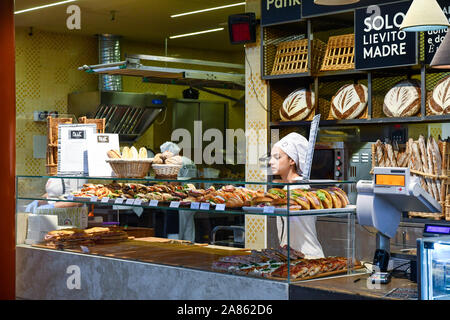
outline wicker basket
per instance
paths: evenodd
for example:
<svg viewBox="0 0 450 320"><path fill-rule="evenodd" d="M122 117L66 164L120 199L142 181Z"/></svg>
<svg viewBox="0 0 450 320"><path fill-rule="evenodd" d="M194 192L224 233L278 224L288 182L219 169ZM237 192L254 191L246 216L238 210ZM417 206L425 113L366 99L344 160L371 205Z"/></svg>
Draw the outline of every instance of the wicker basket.
<svg viewBox="0 0 450 320"><path fill-rule="evenodd" d="M106 162L110 164L112 169L116 175L120 178L142 178L146 176L150 168L151 162L152 164L152 159L141 159L137 160L123 159L107 159Z"/></svg>
<svg viewBox="0 0 450 320"><path fill-rule="evenodd" d="M289 41L281 43L277 46L277 49L272 70L271 75L276 75L300 73L308 72L308 39L303 39L301 40ZM319 71L325 52L326 44L317 39L311 41L312 46L311 49L311 69L310 71L314 73Z"/></svg>
<svg viewBox="0 0 450 320"><path fill-rule="evenodd" d="M346 34L348 35L334 36L329 38L325 55L320 71L334 71L354 69L355 67L354 59L354 55L355 39L354 34Z"/></svg>
<svg viewBox="0 0 450 320"><path fill-rule="evenodd" d="M177 177L182 165L168 164L153 164L152 167L155 172L155 176L158 177L168 177L170 178Z"/></svg>

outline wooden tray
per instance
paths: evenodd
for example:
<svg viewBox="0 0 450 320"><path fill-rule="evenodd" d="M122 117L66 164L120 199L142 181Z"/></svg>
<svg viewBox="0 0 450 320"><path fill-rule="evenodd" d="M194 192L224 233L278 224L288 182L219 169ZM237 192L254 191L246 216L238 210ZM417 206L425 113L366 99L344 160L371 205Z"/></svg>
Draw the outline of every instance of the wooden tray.
<svg viewBox="0 0 450 320"><path fill-rule="evenodd" d="M318 274L313 276L296 278L295 279L291 279L291 281L300 281L314 279L326 277L336 275L343 274L348 272L347 268L339 270L330 272L329 272ZM268 277L263 277L272 280L276 280L280 281L281 280L285 281L288 279L283 277L279 277L267 276ZM361 266L356 266L350 270L353 271L358 270L364 268L364 266L360 265Z"/></svg>

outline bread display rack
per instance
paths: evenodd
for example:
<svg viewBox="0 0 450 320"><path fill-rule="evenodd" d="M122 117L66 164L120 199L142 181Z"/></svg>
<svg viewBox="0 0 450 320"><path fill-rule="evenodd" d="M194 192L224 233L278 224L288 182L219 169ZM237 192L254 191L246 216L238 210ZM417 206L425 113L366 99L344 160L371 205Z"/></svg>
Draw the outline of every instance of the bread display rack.
<svg viewBox="0 0 450 320"><path fill-rule="evenodd" d="M303 40L298 40L282 42L278 45L271 75L276 75L300 73L308 72L308 39L301 39ZM311 40L311 65L310 72L318 72L322 63L326 47L325 43L318 39Z"/></svg>
<svg viewBox="0 0 450 320"><path fill-rule="evenodd" d="M355 68L354 54L355 48L355 38L354 34L346 34L348 35L333 36L329 38L324 59L321 67L319 71L328 71L347 70Z"/></svg>
<svg viewBox="0 0 450 320"><path fill-rule="evenodd" d="M57 175L58 151L58 124L72 124L72 118L54 118L48 115L47 120L47 140L46 163L47 175Z"/></svg>

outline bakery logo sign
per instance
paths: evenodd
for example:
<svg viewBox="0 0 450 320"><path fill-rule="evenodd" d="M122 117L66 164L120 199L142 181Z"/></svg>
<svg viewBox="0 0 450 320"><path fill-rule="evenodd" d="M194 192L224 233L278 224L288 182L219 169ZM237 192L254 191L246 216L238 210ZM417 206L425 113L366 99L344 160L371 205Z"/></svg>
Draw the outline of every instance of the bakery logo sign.
<svg viewBox="0 0 450 320"><path fill-rule="evenodd" d="M72 139L85 139L85 131L83 130L70 130L69 133L70 134L69 138Z"/></svg>
<svg viewBox="0 0 450 320"><path fill-rule="evenodd" d="M297 21L301 19L301 0L262 0L261 11L261 25L263 26L282 22L293 21Z"/></svg>
<svg viewBox="0 0 450 320"><path fill-rule="evenodd" d="M109 143L109 136L99 135L97 137L97 142L100 143Z"/></svg>
<svg viewBox="0 0 450 320"><path fill-rule="evenodd" d="M401 31L400 27L405 17L410 5L409 1L406 2L396 3L381 6L375 5L355 10L355 69L372 69L411 65L417 64L417 37L416 33Z"/></svg>

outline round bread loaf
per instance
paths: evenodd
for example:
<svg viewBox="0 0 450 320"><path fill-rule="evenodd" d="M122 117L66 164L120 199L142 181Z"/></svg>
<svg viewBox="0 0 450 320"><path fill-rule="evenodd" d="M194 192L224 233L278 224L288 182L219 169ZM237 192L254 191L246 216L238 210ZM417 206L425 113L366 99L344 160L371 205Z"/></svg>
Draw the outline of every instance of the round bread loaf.
<svg viewBox="0 0 450 320"><path fill-rule="evenodd" d="M429 106L432 113L436 115L449 114L450 112L450 75L440 80L437 84L432 93L431 97L429 101Z"/></svg>
<svg viewBox="0 0 450 320"><path fill-rule="evenodd" d="M367 105L368 97L368 89L365 85L359 84L349 84L340 88L336 94L331 101L331 113L333 118L338 120L347 119L354 119L358 117L363 112Z"/></svg>
<svg viewBox="0 0 450 320"><path fill-rule="evenodd" d="M398 83L391 89L389 90L384 99L383 110L384 114L389 117L409 117L415 115L420 110L421 100L421 95L420 82L416 80L406 80Z"/></svg>
<svg viewBox="0 0 450 320"><path fill-rule="evenodd" d="M299 121L305 119L311 112L314 107L315 103L315 97L314 93L310 90L305 88L301 88L293 92L285 99L281 108L280 109L280 116L283 121Z"/></svg>
<svg viewBox="0 0 450 320"><path fill-rule="evenodd" d="M130 148L126 146L122 149L122 159L131 159L131 155Z"/></svg>

